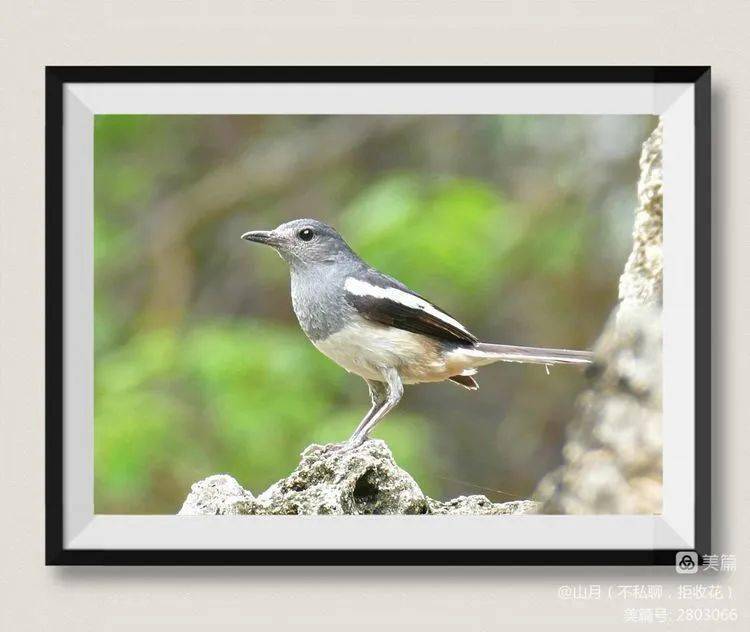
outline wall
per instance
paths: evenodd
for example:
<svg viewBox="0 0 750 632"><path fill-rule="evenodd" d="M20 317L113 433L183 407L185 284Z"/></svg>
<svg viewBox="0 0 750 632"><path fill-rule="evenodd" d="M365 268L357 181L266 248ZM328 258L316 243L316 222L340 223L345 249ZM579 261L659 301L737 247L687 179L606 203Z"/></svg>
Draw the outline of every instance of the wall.
<svg viewBox="0 0 750 632"><path fill-rule="evenodd" d="M0 167L1 339L0 400L2 408L0 462L3 499L0 515L0 630L86 630L245 627L349 628L356 618L360 628L395 627L489 630L509 624L618 624L625 629L622 603L561 601L557 595L560 584L677 583L673 570L496 568L470 569L260 569L100 568L55 569L43 567L43 96L44 64L679 64L712 65L714 85L714 273L715 311L714 550L738 555L738 571L728 577L741 612L750 587L747 565L750 469L746 378L750 365L749 337L743 323L750 316L749 263L750 148L750 53L746 39L750 5L744 1L580 2L452 2L314 3L291 0L287 2L138 2L4 3L0 32Z"/></svg>

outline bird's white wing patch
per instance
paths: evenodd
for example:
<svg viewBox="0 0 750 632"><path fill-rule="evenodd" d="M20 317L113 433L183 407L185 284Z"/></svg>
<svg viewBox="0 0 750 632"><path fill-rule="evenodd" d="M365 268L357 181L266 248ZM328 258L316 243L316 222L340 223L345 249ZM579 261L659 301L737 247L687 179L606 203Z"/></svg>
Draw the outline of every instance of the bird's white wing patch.
<svg viewBox="0 0 750 632"><path fill-rule="evenodd" d="M418 309L423 311L451 326L471 336L470 332L460 323L428 302L410 293L394 287L383 288L353 277L347 277L344 286L347 291L354 295L379 299L388 299L411 309Z"/></svg>

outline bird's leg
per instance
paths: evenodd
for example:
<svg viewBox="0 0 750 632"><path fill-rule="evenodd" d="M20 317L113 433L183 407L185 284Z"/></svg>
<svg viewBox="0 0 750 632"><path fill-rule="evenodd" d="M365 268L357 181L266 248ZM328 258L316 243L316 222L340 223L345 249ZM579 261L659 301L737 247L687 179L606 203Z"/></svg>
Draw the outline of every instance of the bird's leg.
<svg viewBox="0 0 750 632"><path fill-rule="evenodd" d="M370 412L360 424L345 445L345 449L354 449L363 443L368 439L369 433L385 416L392 409L398 404L403 394L403 385L398 373L395 369L391 368L384 371L383 375L385 383L378 383L385 392L385 401L375 410Z"/></svg>
<svg viewBox="0 0 750 632"><path fill-rule="evenodd" d="M368 386L372 404L370 409L361 421L355 430L353 436L359 432L365 427L373 416L386 402L388 391L386 384L379 382L368 380L366 380Z"/></svg>
<svg viewBox="0 0 750 632"><path fill-rule="evenodd" d="M354 437L366 427L374 415L386 404L388 392L388 389L385 383L376 381L366 380L369 390L372 404L370 409L358 425L353 434L352 439ZM332 447L332 451L336 452L351 449L356 446L351 444L351 439Z"/></svg>

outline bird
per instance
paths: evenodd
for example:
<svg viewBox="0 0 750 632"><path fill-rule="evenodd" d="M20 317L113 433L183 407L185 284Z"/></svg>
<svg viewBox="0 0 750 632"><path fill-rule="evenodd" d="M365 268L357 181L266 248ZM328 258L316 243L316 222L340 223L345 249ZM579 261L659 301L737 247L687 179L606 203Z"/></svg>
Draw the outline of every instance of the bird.
<svg viewBox="0 0 750 632"><path fill-rule="evenodd" d="M245 232L241 239L269 246L287 263L290 271L292 307L302 331L319 351L346 370L364 379L369 389L371 407L347 441L336 446L343 450L355 449L368 440L372 430L400 402L406 385L447 381L473 391L479 388L474 376L480 367L497 362L533 363L546 366L559 364L584 366L592 363L592 353L588 351L526 347L482 342L454 317L392 277L379 271L364 261L334 228L321 221L313 219L297 219L282 224L272 230L256 230Z"/></svg>

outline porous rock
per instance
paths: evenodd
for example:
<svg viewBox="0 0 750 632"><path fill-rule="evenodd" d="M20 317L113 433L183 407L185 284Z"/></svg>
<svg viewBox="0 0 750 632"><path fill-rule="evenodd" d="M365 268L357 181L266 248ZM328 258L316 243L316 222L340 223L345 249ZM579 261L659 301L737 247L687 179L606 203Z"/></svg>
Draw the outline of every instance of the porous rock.
<svg viewBox="0 0 750 632"><path fill-rule="evenodd" d="M399 514L403 515L446 514L499 515L531 513L537 505L531 501L519 501L504 503L492 503L484 496L463 496L447 502L436 501L426 496L411 476L396 464L387 445L382 440L369 440L355 450L341 451L334 445L312 445L303 451L299 465L289 476L278 481L257 497L242 488L236 480L226 475L213 476L194 484L179 514L184 515L322 515L354 515Z"/></svg>
<svg viewBox="0 0 750 632"><path fill-rule="evenodd" d="M428 513L435 515L506 515L535 513L539 504L530 500L521 500L502 503L492 503L485 495L473 495L471 496L461 496L446 502L437 501L430 498L427 499L429 509Z"/></svg>
<svg viewBox="0 0 750 632"><path fill-rule="evenodd" d="M193 484L191 490L177 515L235 515L248 513L254 502L253 494L247 491L231 476L220 474L211 476Z"/></svg>

